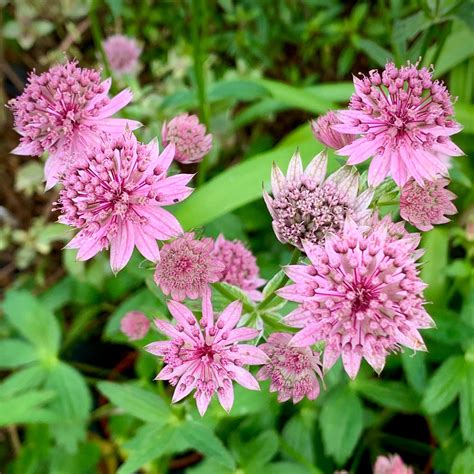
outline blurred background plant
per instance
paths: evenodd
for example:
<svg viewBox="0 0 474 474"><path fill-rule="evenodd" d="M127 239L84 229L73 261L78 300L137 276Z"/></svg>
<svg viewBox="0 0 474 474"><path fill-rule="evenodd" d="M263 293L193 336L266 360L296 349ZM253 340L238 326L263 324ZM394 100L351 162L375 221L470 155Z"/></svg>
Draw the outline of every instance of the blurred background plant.
<svg viewBox="0 0 474 474"><path fill-rule="evenodd" d="M455 203L459 212L452 222L424 234L422 278L430 285L426 293L438 329L424 332L430 352L390 357L385 372L378 378L364 365L357 380L350 382L337 365L326 377L327 390L315 401L279 405L264 385L258 394L237 388L235 406L228 417L215 403L201 420L191 400L171 407L169 387L153 380L157 362L141 348L157 336L150 333L142 340L130 342L120 331L120 318L133 309L150 317L167 314L164 297L153 283L153 272L144 267L138 254L116 278L111 274L104 254L87 263L76 262L74 251L60 249L70 236L51 211L58 190L43 193L42 164L39 160L7 154L18 142L8 111L0 111L0 163L0 282L5 296L0 319L0 429L0 470L12 473L163 472L214 473L331 473L336 469L367 473L378 454L398 452L418 472L472 474L474 465L474 168L466 156L453 161L451 189L459 196ZM3 103L22 92L29 69L43 70L66 55L88 65L110 70L101 45L106 36L119 33L135 38L143 48L137 72L113 77L115 91L127 86L134 91L134 101L124 113L146 125L136 133L144 141L160 135L162 123L180 112L198 112L213 134L214 146L200 171L197 191L175 211L184 227L210 236L244 240L255 254L263 277L268 279L290 260L290 250L277 242L261 194L262 180L267 187L272 161L284 167L298 145L306 164L321 148L312 135L308 120L346 103L352 93L351 74L383 66L388 58L400 64L408 60L436 64L435 75L445 80L458 100L455 106L457 119L465 128L455 139L468 156L474 152L474 30L472 1L430 0L355 2L321 0L119 1L0 1L0 97ZM287 313L279 298L260 318L279 329L273 313ZM393 189L383 189L383 201L393 197ZM342 162L331 155L331 172ZM395 206L382 209L396 215ZM213 302L222 308L222 297ZM182 168L195 172L191 164Z"/></svg>

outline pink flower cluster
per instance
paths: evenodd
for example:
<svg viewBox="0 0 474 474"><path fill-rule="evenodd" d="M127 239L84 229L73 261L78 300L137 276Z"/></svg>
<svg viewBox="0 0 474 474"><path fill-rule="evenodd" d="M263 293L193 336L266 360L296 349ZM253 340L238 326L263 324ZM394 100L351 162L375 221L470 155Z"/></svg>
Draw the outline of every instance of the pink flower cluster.
<svg viewBox="0 0 474 474"><path fill-rule="evenodd" d="M129 74L137 72L139 65L139 59L142 49L134 38L130 38L123 35L117 34L108 37L103 43L103 47L111 69L118 75Z"/></svg>

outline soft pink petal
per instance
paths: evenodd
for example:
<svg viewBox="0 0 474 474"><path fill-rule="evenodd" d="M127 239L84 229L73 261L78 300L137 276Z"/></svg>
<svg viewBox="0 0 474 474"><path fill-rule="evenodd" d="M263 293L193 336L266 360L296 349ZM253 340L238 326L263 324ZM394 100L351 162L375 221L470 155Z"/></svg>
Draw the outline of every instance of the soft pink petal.
<svg viewBox="0 0 474 474"><path fill-rule="evenodd" d="M126 220L124 220L120 223L118 223L117 235L111 240L110 247L110 262L112 271L116 273L126 266L132 255L135 243L134 230L133 224Z"/></svg>

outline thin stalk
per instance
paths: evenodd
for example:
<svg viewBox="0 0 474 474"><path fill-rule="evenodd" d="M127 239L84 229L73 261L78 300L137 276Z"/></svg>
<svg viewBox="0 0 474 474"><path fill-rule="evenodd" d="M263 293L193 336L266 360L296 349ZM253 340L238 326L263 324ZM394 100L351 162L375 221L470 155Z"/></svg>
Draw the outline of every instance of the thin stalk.
<svg viewBox="0 0 474 474"><path fill-rule="evenodd" d="M257 311L263 309L268 306L271 301L277 296L275 292L273 292L261 301L257 307ZM292 254L290 261L288 265L293 265L297 263L301 254L301 252L299 249L295 248ZM289 278L285 273L285 275L281 282L279 286L276 290L281 288L285 286L289 279Z"/></svg>
<svg viewBox="0 0 474 474"><path fill-rule="evenodd" d="M91 25L91 29L94 42L96 48L99 52L107 77L112 77L111 71L105 51L103 47L103 39L97 14L98 0L92 0L89 12L89 17Z"/></svg>

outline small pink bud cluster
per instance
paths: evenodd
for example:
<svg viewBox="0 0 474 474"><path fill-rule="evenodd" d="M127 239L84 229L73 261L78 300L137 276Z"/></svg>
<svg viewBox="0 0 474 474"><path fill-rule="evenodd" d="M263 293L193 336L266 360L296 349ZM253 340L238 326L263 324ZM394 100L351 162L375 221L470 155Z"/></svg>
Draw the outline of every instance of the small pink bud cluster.
<svg viewBox="0 0 474 474"><path fill-rule="evenodd" d="M120 328L122 333L128 337L131 341L143 339L148 332L150 325L150 320L142 313L138 311L131 311L126 314L120 321Z"/></svg>
<svg viewBox="0 0 474 474"><path fill-rule="evenodd" d="M133 73L137 71L139 66L138 62L142 49L134 38L130 38L123 35L117 34L108 37L103 43L103 47L109 64L112 71L119 75Z"/></svg>

